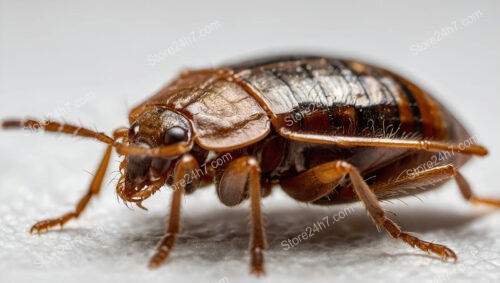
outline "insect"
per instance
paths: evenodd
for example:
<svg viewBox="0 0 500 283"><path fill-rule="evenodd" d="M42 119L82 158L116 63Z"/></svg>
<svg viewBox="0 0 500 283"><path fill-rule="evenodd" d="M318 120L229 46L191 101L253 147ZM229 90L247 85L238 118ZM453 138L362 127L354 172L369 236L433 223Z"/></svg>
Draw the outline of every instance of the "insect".
<svg viewBox="0 0 500 283"><path fill-rule="evenodd" d="M283 56L258 59L218 68L186 71L153 96L131 110L129 117L130 127L119 128L110 136L84 128L54 121L22 120L5 120L1 126L6 129L28 127L93 139L107 145L107 149L88 190L73 211L56 218L37 222L30 232L40 232L78 217L100 189L113 149L123 158L120 167L121 176L116 186L116 194L127 203L134 203L143 209L142 202L166 185L173 189L172 202L165 233L149 263L149 267L157 267L168 258L180 230L181 198L201 187L214 183L220 201L227 206L235 206L249 198L251 220L250 239L250 270L257 275L264 274L265 233L261 213L261 198L269 195L274 187L280 186L292 199L321 206L361 201L377 226L383 228L393 237L421 250L440 256L444 260L457 258L456 254L446 246L425 241L405 232L384 213L380 200L401 197L433 189L453 178L465 199L472 202L500 206L500 201L476 197L458 169L473 156L484 156L488 151L476 142L449 111L426 91L399 75L388 70L357 61L317 56Z"/></svg>

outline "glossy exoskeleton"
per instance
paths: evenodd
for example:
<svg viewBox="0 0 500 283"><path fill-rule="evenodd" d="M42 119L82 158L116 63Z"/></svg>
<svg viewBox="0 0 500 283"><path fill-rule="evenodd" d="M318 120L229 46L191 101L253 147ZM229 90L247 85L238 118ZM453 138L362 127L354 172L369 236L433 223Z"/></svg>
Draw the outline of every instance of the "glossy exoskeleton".
<svg viewBox="0 0 500 283"><path fill-rule="evenodd" d="M113 148L124 158L120 166L121 177L115 189L119 197L142 207L142 202L166 184L173 189L172 205L166 232L150 262L150 267L158 267L168 256L179 232L181 197L205 185L214 184L220 201L227 206L234 206L249 198L251 211L251 272L258 274L264 273L265 233L261 216L260 200L278 185L291 197L302 202L325 205L362 201L376 225L386 230L390 235L424 251L436 254L445 259L456 259L455 253L445 246L425 241L404 232L386 216L378 200L400 197L433 189L450 179L455 179L466 200L500 206L500 201L475 197L463 176L456 170L474 155L483 156L487 153L446 108L424 90L397 74L385 69L356 61L316 56L289 56L259 59L218 68L184 72L155 95L133 109L129 116L130 127L117 129L112 137L83 128L53 121L21 120L5 120L2 128L40 128L50 132L58 132L96 139L108 145L106 152L88 191L73 211L60 217L36 223L30 231L40 232L79 216L91 198L99 192Z"/></svg>

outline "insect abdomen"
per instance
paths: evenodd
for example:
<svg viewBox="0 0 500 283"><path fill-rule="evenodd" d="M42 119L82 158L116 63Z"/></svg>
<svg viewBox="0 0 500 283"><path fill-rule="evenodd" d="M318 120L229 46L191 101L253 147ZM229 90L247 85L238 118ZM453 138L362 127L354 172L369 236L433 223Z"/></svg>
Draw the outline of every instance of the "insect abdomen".
<svg viewBox="0 0 500 283"><path fill-rule="evenodd" d="M357 62L330 58L312 57L287 57L282 60L278 58L265 60L257 63L251 62L234 67L243 80L254 88L261 101L273 116L272 122L275 127L285 127L291 130L309 133L348 136L425 138L439 140L458 140L466 135L465 131L448 112L434 99L424 91L402 77L380 68Z"/></svg>

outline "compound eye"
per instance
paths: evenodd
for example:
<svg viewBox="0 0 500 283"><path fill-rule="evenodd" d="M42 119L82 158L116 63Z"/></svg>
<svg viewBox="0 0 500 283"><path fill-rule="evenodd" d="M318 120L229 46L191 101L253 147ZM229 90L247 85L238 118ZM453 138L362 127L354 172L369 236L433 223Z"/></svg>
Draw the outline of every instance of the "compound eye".
<svg viewBox="0 0 500 283"><path fill-rule="evenodd" d="M139 125L136 123L135 123L129 128L128 135L128 139L130 140L134 140L135 138L135 137L139 131Z"/></svg>
<svg viewBox="0 0 500 283"><path fill-rule="evenodd" d="M175 126L171 128L170 128L165 132L164 137L164 145L168 145L177 143L178 142L187 141L188 139L188 134L186 130L180 127Z"/></svg>

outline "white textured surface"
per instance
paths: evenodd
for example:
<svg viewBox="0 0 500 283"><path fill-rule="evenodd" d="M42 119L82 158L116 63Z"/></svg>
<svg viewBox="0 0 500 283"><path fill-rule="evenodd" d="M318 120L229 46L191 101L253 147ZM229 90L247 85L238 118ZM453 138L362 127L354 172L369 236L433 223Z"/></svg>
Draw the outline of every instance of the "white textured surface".
<svg viewBox="0 0 500 283"><path fill-rule="evenodd" d="M79 121L107 132L126 123L127 108L142 100L186 66L204 66L263 51L317 50L366 58L401 71L427 86L452 109L491 151L490 157L473 161L464 171L478 195L500 197L498 189L498 115L499 41L500 9L497 1L439 1L420 1L416 4L383 1L371 4L326 2L305 6L251 2L247 5L230 3L189 4L157 2L148 6L136 6L125 2L69 5L56 1L46 4L0 0L0 116L44 116L69 103L71 110L62 117L69 121ZM62 232L54 231L38 236L28 234L27 230L37 220L55 216L72 209L90 181L90 177L104 148L94 142L37 134L27 137L21 132L0 133L0 282L110 282L216 282L227 277L227 282L256 282L248 273L248 202L235 209L224 208L217 201L212 187L186 198L183 204L182 233L168 263L158 270L147 270L146 264L162 234L170 196L167 190L144 203L151 211L131 210L115 200L111 172L100 197L93 202L80 220L71 222ZM295 237L319 220L342 210L343 206L318 208L296 203L278 191L263 202L269 247L265 254L268 276L258 282L388 282L497 282L500 277L500 212L487 208L473 207L463 201L454 185L450 184L441 190L423 195L422 201L412 198L383 205L398 216L390 216L404 228L426 239L449 245L458 253L460 261L456 264L442 262L389 238L385 232L378 232L359 204L354 206L355 212L286 252L280 242ZM416 56L410 54L409 46L426 39L437 30L478 10L482 11L482 18ZM218 20L220 28L153 66L148 65L147 56L163 50L179 38ZM96 97L78 108L73 103L91 91Z"/></svg>

